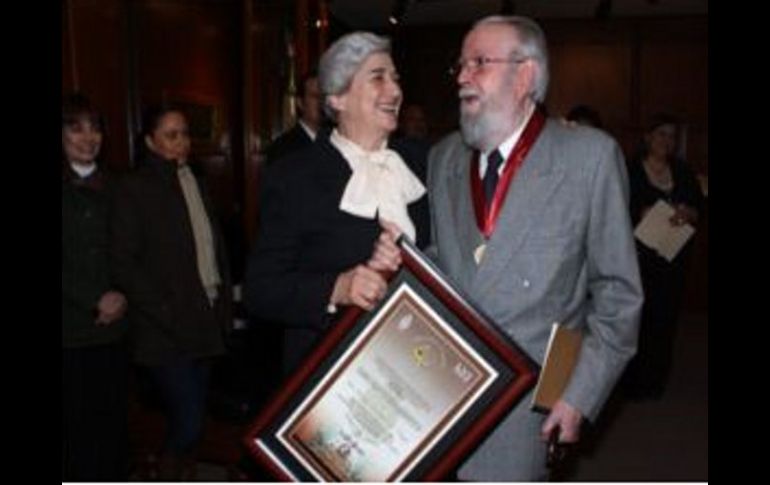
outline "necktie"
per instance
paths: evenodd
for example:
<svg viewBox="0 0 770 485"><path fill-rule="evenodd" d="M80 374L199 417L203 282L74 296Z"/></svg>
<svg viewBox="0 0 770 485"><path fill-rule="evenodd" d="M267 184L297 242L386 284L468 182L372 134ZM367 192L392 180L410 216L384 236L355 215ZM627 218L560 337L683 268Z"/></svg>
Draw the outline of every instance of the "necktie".
<svg viewBox="0 0 770 485"><path fill-rule="evenodd" d="M492 200L499 176L498 174L498 170L503 160L499 151L495 148L489 155L487 159L487 167L485 175L484 174L483 185L486 205L489 206Z"/></svg>

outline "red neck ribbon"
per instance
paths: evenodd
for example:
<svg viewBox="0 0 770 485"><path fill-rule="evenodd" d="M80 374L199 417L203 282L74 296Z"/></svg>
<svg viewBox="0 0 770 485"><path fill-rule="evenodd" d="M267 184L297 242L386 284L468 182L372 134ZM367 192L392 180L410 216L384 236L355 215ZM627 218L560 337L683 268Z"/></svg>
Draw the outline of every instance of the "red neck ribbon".
<svg viewBox="0 0 770 485"><path fill-rule="evenodd" d="M537 139L544 126L546 118L537 108L533 113L508 158L490 203L486 202L479 171L479 152L474 150L471 163L471 189L475 215L478 226L485 238L489 239L494 231L499 214L511 183L516 173L522 164L526 156Z"/></svg>

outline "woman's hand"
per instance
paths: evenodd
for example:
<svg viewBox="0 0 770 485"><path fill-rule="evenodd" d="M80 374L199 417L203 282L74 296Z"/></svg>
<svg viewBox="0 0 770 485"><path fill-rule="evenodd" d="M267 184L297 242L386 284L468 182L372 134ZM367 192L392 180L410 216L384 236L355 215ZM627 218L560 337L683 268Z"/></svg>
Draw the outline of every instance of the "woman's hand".
<svg viewBox="0 0 770 485"><path fill-rule="evenodd" d="M383 229L375 244L372 256L367 264L370 268L379 271L397 271L401 263L401 253L396 243L401 231L397 225L381 218L380 223Z"/></svg>
<svg viewBox="0 0 770 485"><path fill-rule="evenodd" d="M697 222L698 216L698 212L694 209L690 207L683 204L678 204L675 208L675 213L670 219L671 224L674 226L680 226L685 224L689 224L693 225Z"/></svg>
<svg viewBox="0 0 770 485"><path fill-rule="evenodd" d="M127 307L127 301L125 297L122 293L115 291L108 291L102 295L97 304L96 310L98 315L95 321L96 325L101 326L106 326L120 319L124 314Z"/></svg>
<svg viewBox="0 0 770 485"><path fill-rule="evenodd" d="M384 277L378 272L364 265L358 265L353 268L338 275L333 290L330 303L334 305L356 305L366 310L371 310L375 305L385 294L387 287Z"/></svg>
<svg viewBox="0 0 770 485"><path fill-rule="evenodd" d="M397 225L385 220L380 220L383 230L375 244L372 256L366 265L359 265L339 275L335 283L330 302L333 305L356 305L366 310L371 310L385 295L387 288L387 283L382 272L396 271L401 263L400 251L395 242L400 235L401 231Z"/></svg>

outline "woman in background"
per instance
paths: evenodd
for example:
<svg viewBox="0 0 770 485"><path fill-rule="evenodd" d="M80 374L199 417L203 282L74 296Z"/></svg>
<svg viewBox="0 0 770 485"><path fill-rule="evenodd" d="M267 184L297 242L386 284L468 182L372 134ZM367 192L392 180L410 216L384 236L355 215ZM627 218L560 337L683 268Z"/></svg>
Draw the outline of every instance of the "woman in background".
<svg viewBox="0 0 770 485"><path fill-rule="evenodd" d="M671 366L674 337L681 306L685 280L686 264L692 244L692 239L671 262L637 240L637 250L645 298L640 326L640 333L637 354L630 362L625 374L623 384L628 395L633 398L660 398L665 388ZM631 197L630 207L632 223L637 226L648 210L659 200L665 201L676 210L670 221L671 226L680 226L684 224L696 225L703 203L703 199L696 177L687 163L676 156L678 146L680 123L673 115L661 113L654 116L645 133L641 151L630 161L629 174Z"/></svg>
<svg viewBox="0 0 770 485"><path fill-rule="evenodd" d="M128 479L127 400L127 384L128 362L124 346L126 297L113 286L110 276L109 229L114 178L104 170L98 160L103 143L104 124L101 116L83 95L71 95L64 98L62 109L62 339L63 481L122 481Z"/></svg>
<svg viewBox="0 0 770 485"><path fill-rule="evenodd" d="M149 110L144 120L144 142L146 153L136 171L127 177L118 194L113 229L113 241L116 282L129 298L133 359L148 371L163 401L167 423L167 432L161 454L159 476L161 480L189 480L194 477L195 449L201 437L205 415L211 360L225 351L224 334L231 323L231 290L225 245L202 180L191 168L189 156L191 144L187 120L183 112L170 106L160 106Z"/></svg>

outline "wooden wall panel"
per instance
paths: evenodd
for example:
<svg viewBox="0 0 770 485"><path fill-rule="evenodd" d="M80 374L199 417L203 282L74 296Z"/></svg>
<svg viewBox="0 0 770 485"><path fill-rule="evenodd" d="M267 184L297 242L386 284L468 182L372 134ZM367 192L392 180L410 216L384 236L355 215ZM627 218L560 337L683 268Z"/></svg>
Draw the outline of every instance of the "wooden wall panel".
<svg viewBox="0 0 770 485"><path fill-rule="evenodd" d="M127 107L127 76L125 60L125 28L123 2L116 0L65 0L63 4L65 28L62 33L63 49L68 49L63 57L63 73L62 92L78 90L89 96L94 104L104 113L107 123L107 135L103 152L105 162L114 168L121 170L129 167L128 150Z"/></svg>
<svg viewBox="0 0 770 485"><path fill-rule="evenodd" d="M707 72L708 68L708 51L700 46L681 42L683 43L654 43L644 45L641 50L640 102L642 123L657 111L668 111L681 116L688 125L687 158L695 167L706 170L707 166L708 86Z"/></svg>
<svg viewBox="0 0 770 485"><path fill-rule="evenodd" d="M208 98L230 111L232 89L238 85L237 70L238 57L230 57L239 47L240 24L238 23L239 3L232 1L211 2L150 0L136 3L137 26L134 39L137 51L137 73L142 101L156 101L160 98L189 95L194 98Z"/></svg>
<svg viewBox="0 0 770 485"><path fill-rule="evenodd" d="M256 234L259 205L259 189L264 157L263 152L273 138L282 131L284 125L283 110L284 97L288 83L288 58L286 40L286 29L294 20L286 2L276 0L266 1L246 0L251 13L246 40L250 54L248 59L244 61L246 69L244 78L248 84L243 88L247 91L245 109L248 122L244 128L247 152L244 173L243 223L246 245L250 247Z"/></svg>
<svg viewBox="0 0 770 485"><path fill-rule="evenodd" d="M623 44L593 44L569 43L556 45L551 48L551 77L549 93L546 101L550 112L555 116L566 115L573 106L580 103L596 107L600 112L603 123L608 127L620 127L631 123L629 108L632 94L629 88L631 84L632 70L631 47Z"/></svg>

